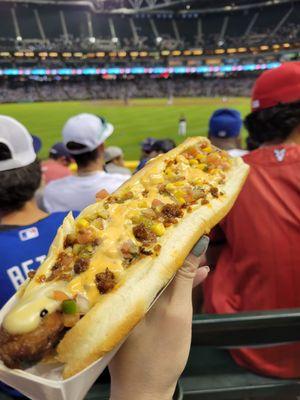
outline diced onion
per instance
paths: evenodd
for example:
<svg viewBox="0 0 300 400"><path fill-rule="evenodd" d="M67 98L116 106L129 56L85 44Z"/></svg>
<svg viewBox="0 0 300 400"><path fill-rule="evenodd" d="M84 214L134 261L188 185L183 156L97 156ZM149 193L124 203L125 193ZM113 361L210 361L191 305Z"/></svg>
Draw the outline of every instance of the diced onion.
<svg viewBox="0 0 300 400"><path fill-rule="evenodd" d="M84 295L80 294L78 294L76 298L76 301L79 313L81 314L85 314L89 311L90 307L89 301Z"/></svg>

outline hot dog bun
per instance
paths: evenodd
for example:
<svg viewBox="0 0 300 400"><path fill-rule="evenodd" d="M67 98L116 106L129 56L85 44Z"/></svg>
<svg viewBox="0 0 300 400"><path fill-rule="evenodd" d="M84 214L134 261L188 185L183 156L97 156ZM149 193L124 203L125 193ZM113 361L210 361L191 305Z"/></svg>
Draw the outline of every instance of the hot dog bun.
<svg viewBox="0 0 300 400"><path fill-rule="evenodd" d="M19 294L19 303L3 321L4 338L8 344L7 333L15 340L17 334L21 343L39 327L50 323L41 312L46 310L49 317L54 312L60 330L65 326L74 326L67 331L57 347L57 357L64 365L64 378L71 377L114 348L144 316L156 296L180 267L197 240L221 220L231 208L247 176L249 168L241 158L230 158L228 154L213 147L207 139L195 137L190 138L173 150L152 160L113 194L86 208L75 221L70 213L60 228L47 257L27 286ZM26 361L26 357L19 358L14 344L10 353L0 351L7 366L19 365L14 361ZM64 297L77 304L77 320L70 325L69 315L66 323L66 314L71 310L64 310ZM82 312L82 301L89 306Z"/></svg>
<svg viewBox="0 0 300 400"><path fill-rule="evenodd" d="M139 261L130 268L122 286L101 299L65 336L58 346L58 355L61 362L65 363L64 378L70 377L81 370L116 346L140 320L144 315L157 294L161 290L180 267L194 245L202 235L209 232L228 212L232 206L248 174L249 167L245 164L241 158L235 158L231 169L227 175L227 181L223 189L225 196L214 199L206 206L200 206L192 212L185 215L176 226L172 227L163 238L161 252L157 258L145 258ZM148 163L144 168L120 188L118 192L126 191L146 175L150 175L163 166L165 160L175 156L191 146L196 144L204 139L195 137L189 139L166 155L161 156ZM96 206L92 206L83 212L84 216Z"/></svg>

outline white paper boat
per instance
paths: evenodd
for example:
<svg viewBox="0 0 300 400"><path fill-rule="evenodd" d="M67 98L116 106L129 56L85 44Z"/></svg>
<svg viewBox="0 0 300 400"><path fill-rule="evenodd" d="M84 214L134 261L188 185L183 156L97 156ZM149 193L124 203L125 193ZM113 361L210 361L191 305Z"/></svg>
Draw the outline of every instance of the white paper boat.
<svg viewBox="0 0 300 400"><path fill-rule="evenodd" d="M32 367L25 370L13 369L6 368L0 360L0 380L8 385L13 387L28 397L33 400L82 400L90 388L111 360L119 348L121 344L112 351L102 358L92 364L83 371L68 379L62 380L62 370L63 368L61 364L47 364L39 363ZM16 295L2 308L0 315L0 325L4 317L13 306L16 301Z"/></svg>
<svg viewBox="0 0 300 400"><path fill-rule="evenodd" d="M79 373L70 378L63 380L62 376L63 364L49 364L39 363L32 367L24 370L16 369L8 369L0 360L0 380L10 386L11 386L28 397L33 400L82 400L96 380L101 374L114 356L126 338L120 344L105 356L101 358ZM17 296L15 294L0 311L0 326L5 316L14 305L17 300ZM172 280L160 291L151 305L150 309L160 296Z"/></svg>

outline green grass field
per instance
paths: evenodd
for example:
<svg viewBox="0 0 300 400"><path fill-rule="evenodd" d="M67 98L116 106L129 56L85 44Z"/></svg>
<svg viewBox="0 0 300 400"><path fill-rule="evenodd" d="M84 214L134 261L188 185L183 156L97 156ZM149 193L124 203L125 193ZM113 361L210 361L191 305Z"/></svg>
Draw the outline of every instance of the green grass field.
<svg viewBox="0 0 300 400"><path fill-rule="evenodd" d="M115 131L108 144L118 145L123 148L127 160L137 159L139 155L139 144L145 137L152 136L158 138L173 138L178 144L181 140L177 134L179 116L184 114L187 120L188 136L206 135L209 117L216 108L229 107L238 109L244 116L249 112L250 102L248 98L229 98L225 104L221 98L174 98L174 105L167 105L166 99L141 99L131 100L127 107L120 101L53 102L45 103L7 104L0 105L0 113L14 117L24 124L32 133L40 136L43 142L43 147L40 154L41 158L47 157L49 147L56 141L61 141L61 130L64 123L69 117L78 113L87 112L103 116L115 126Z"/></svg>

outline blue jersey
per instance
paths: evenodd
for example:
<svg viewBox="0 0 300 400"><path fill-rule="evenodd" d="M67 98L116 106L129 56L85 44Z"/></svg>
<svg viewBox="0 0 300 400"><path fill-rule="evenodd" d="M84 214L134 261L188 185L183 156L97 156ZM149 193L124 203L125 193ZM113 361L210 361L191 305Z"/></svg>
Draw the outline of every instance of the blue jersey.
<svg viewBox="0 0 300 400"><path fill-rule="evenodd" d="M39 265L43 262L48 252L50 246L56 234L57 230L68 213L63 212L58 213L54 213L35 223L27 226L0 226L0 285L1 289L0 294L0 309L4 305L26 279L28 271L37 269Z"/></svg>

